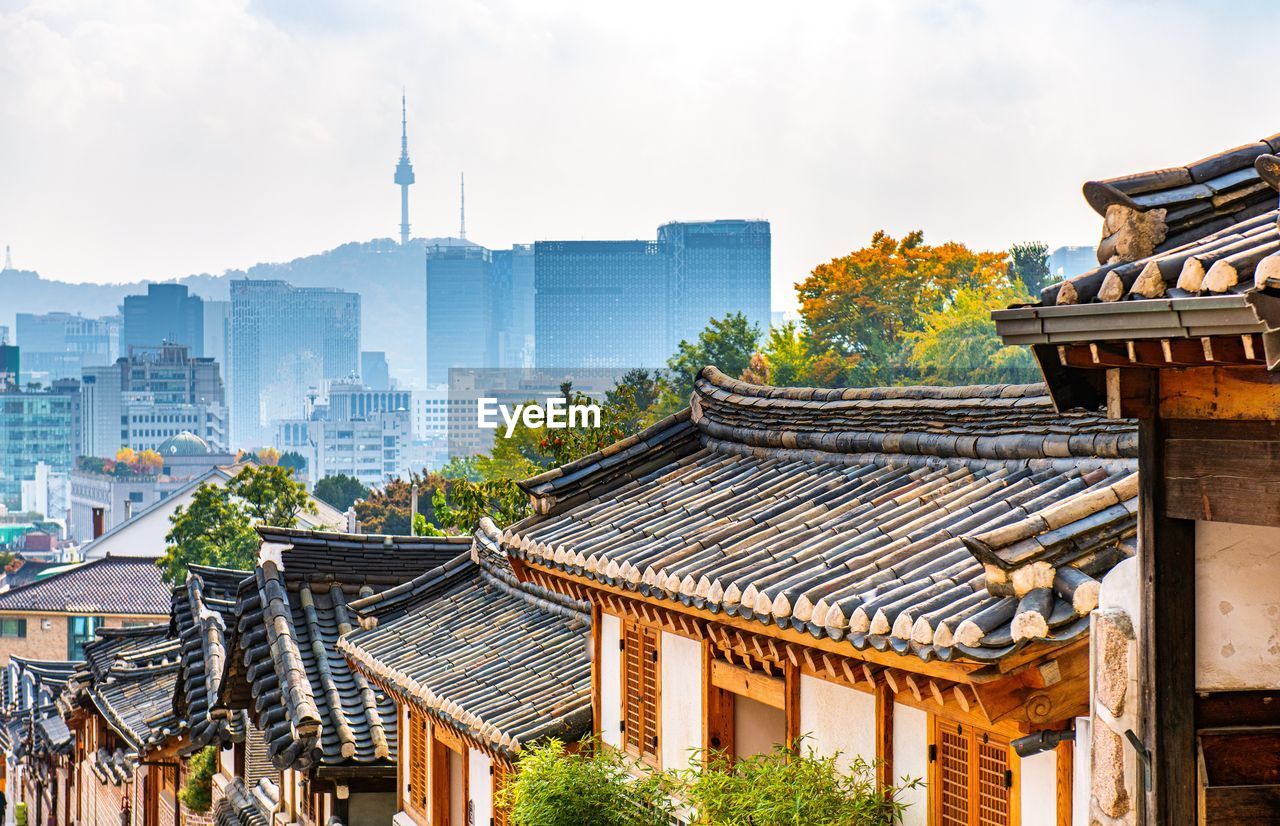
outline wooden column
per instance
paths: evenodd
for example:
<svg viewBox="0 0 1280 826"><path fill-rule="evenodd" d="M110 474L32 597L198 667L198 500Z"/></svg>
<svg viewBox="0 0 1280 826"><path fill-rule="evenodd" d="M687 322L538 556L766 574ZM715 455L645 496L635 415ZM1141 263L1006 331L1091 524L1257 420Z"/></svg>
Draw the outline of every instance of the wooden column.
<svg viewBox="0 0 1280 826"><path fill-rule="evenodd" d="M1194 716L1195 665L1195 548L1194 521L1168 517L1164 463L1166 428L1159 415L1160 373L1151 370L1148 386L1150 416L1139 420L1140 505L1139 510L1139 560L1142 592L1141 687L1145 744L1151 755L1151 789L1146 795L1147 824L1195 824L1197 817L1197 779Z"/></svg>
<svg viewBox="0 0 1280 826"><path fill-rule="evenodd" d="M875 681L874 695L875 700L877 768L876 769L877 787L883 790L892 786L895 780L893 772L893 720L895 697L882 680Z"/></svg>

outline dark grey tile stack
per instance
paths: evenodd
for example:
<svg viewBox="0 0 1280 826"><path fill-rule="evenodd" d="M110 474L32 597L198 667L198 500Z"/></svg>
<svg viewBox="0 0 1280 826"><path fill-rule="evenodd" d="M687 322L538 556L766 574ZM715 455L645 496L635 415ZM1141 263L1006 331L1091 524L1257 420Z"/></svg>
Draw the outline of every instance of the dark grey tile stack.
<svg viewBox="0 0 1280 826"><path fill-rule="evenodd" d="M239 585L236 611L239 621L226 682L221 688L224 706L248 709L264 734L273 766L303 770L313 766L376 765L395 766L396 718L394 702L351 668L337 646L338 638L353 629L358 618L349 603L375 592L404 583L467 552L468 538L385 537L259 528L263 543L261 558L251 577Z"/></svg>
<svg viewBox="0 0 1280 826"><path fill-rule="evenodd" d="M847 642L852 646L940 659L997 660L1032 642L1068 643L1087 632L1088 586L1077 600L1074 573L1057 584L1059 566L1095 580L1125 555L1135 530L1136 491L1131 492L1137 445L1135 427L1092 412L1057 413L1043 386L818 390L753 386L706 367L696 382L690 411L652 428L630 447L600 454L525 482L537 505L537 515L502 532L501 545L513 555L647 596ZM1040 548L1018 548L1006 570L998 552L981 560L965 545L966 538L981 537L1005 550L990 534L1002 528ZM1107 530L1088 531L1076 521L1118 518ZM1070 518L1069 524L1026 522L1046 513ZM1079 548L1060 553L1062 530Z"/></svg>
<svg viewBox="0 0 1280 826"><path fill-rule="evenodd" d="M240 583L252 576L249 572L202 566L191 566L185 583L172 589L172 606L170 636L181 642L182 656L174 701L177 712L184 718L192 748L199 748L213 743L221 744L237 738L243 731L232 732L232 723L239 715L212 714L214 701L218 698L227 658L229 642L236 625L236 599Z"/></svg>
<svg viewBox="0 0 1280 826"><path fill-rule="evenodd" d="M162 580L160 570L153 559L132 557L106 557L78 565L63 572L11 589L0 595L0 610L11 611L17 610L90 614L103 613L133 615L167 615L169 611L169 588Z"/></svg>
<svg viewBox="0 0 1280 826"><path fill-rule="evenodd" d="M339 647L367 674L479 744L512 757L523 745L550 736L573 740L589 732L591 720L589 637L590 607L515 578L506 554L499 547L499 532L487 518L475 536L473 554L426 573L405 586L354 603L369 627L342 639Z"/></svg>

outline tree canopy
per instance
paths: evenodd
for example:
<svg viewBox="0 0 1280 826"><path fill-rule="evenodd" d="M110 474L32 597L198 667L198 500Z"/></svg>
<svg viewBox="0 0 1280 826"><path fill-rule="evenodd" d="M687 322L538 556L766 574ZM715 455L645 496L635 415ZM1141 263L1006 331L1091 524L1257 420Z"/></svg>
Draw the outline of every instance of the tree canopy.
<svg viewBox="0 0 1280 826"><path fill-rule="evenodd" d="M1021 283L1028 295L1035 296L1052 281L1049 265L1049 253L1047 245L1041 242L1014 243L1009 249L1010 273L1013 278Z"/></svg>
<svg viewBox="0 0 1280 826"><path fill-rule="evenodd" d="M662 379L662 397L660 404L662 416L688 406L695 379L702 368L708 365L716 365L724 374L737 378L747 370L762 334L758 327L750 323L744 314L737 312L718 318L712 318L694 341L682 340L667 364L668 369Z"/></svg>
<svg viewBox="0 0 1280 826"><path fill-rule="evenodd" d="M166 537L166 553L157 561L167 582L176 583L185 581L188 566L194 564L248 570L255 564L259 542L254 526L295 527L299 514L314 511L304 486L294 480L291 471L282 467L248 465L224 485L201 484L196 490L189 505L177 507L171 518L171 528Z"/></svg>
<svg viewBox="0 0 1280 826"><path fill-rule="evenodd" d="M357 500L365 498L370 494L370 489L354 477L344 474L331 475L317 481L312 494L318 499L325 502L341 512L347 511Z"/></svg>

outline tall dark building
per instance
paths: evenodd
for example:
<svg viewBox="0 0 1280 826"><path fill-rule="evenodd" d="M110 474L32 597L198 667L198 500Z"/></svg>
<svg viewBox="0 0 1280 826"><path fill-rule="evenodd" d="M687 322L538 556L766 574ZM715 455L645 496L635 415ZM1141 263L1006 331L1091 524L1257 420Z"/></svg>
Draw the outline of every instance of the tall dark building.
<svg viewBox="0 0 1280 826"><path fill-rule="evenodd" d="M765 334L770 326L771 235L768 221L717 220L705 222L672 222L658 228L658 243L666 260L668 293L667 350L673 353L681 340L693 340L712 317L719 317L731 312L741 312Z"/></svg>
<svg viewBox="0 0 1280 826"><path fill-rule="evenodd" d="M655 367L664 365L667 357L666 304L666 272L657 242L636 240L632 241L551 241L534 243L535 317L535 364L539 367Z"/></svg>
<svg viewBox="0 0 1280 826"><path fill-rule="evenodd" d="M429 247L426 260L426 281L427 379L429 387L447 383L449 368L482 368L499 366L499 337L501 306L505 299L495 277L491 252L482 246L454 246Z"/></svg>
<svg viewBox="0 0 1280 826"><path fill-rule="evenodd" d="M318 288L296 288L284 281L243 279L230 282L231 324L230 358L232 448L246 448L270 445L274 431L273 421L303 416L308 389L321 387L323 380L356 376L360 368L360 295L339 290Z"/></svg>
<svg viewBox="0 0 1280 826"><path fill-rule="evenodd" d="M204 357L204 306L201 298L190 295L186 286L175 284L149 284L146 295L125 296L122 307L123 321L121 352L127 354L130 348L154 348L166 343L185 345L193 357Z"/></svg>
<svg viewBox="0 0 1280 826"><path fill-rule="evenodd" d="M535 308L534 253L532 244L516 244L510 249L492 251L495 278L500 294L505 298L498 310L499 340L500 356L498 366L506 368L532 368L535 362Z"/></svg>

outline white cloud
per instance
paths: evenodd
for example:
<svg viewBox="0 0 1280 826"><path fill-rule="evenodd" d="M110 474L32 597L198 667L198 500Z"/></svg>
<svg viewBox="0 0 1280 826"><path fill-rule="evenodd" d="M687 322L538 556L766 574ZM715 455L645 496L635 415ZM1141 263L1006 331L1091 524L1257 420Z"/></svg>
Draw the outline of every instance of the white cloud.
<svg viewBox="0 0 1280 826"><path fill-rule="evenodd" d="M19 263L60 278L99 280L170 276L295 257L348 241L394 233L399 203L390 177L397 156L398 87L409 87L411 149L419 181L412 194L415 233L440 235L456 229L458 170L467 170L470 235L492 245L554 237L650 237L660 221L684 217L761 216L774 221L775 302L792 303L790 284L816 263L862 244L877 227L994 248L1029 238L1054 244L1090 242L1099 224L1077 193L1082 180L1176 163L1277 130L1249 77L1265 77L1269 27L1259 24L1266 7L1128 3L886 2L525 2L505 0L438 3L170 0L90 3L44 0L0 10L0 157L4 158L0 243L13 243Z"/></svg>

